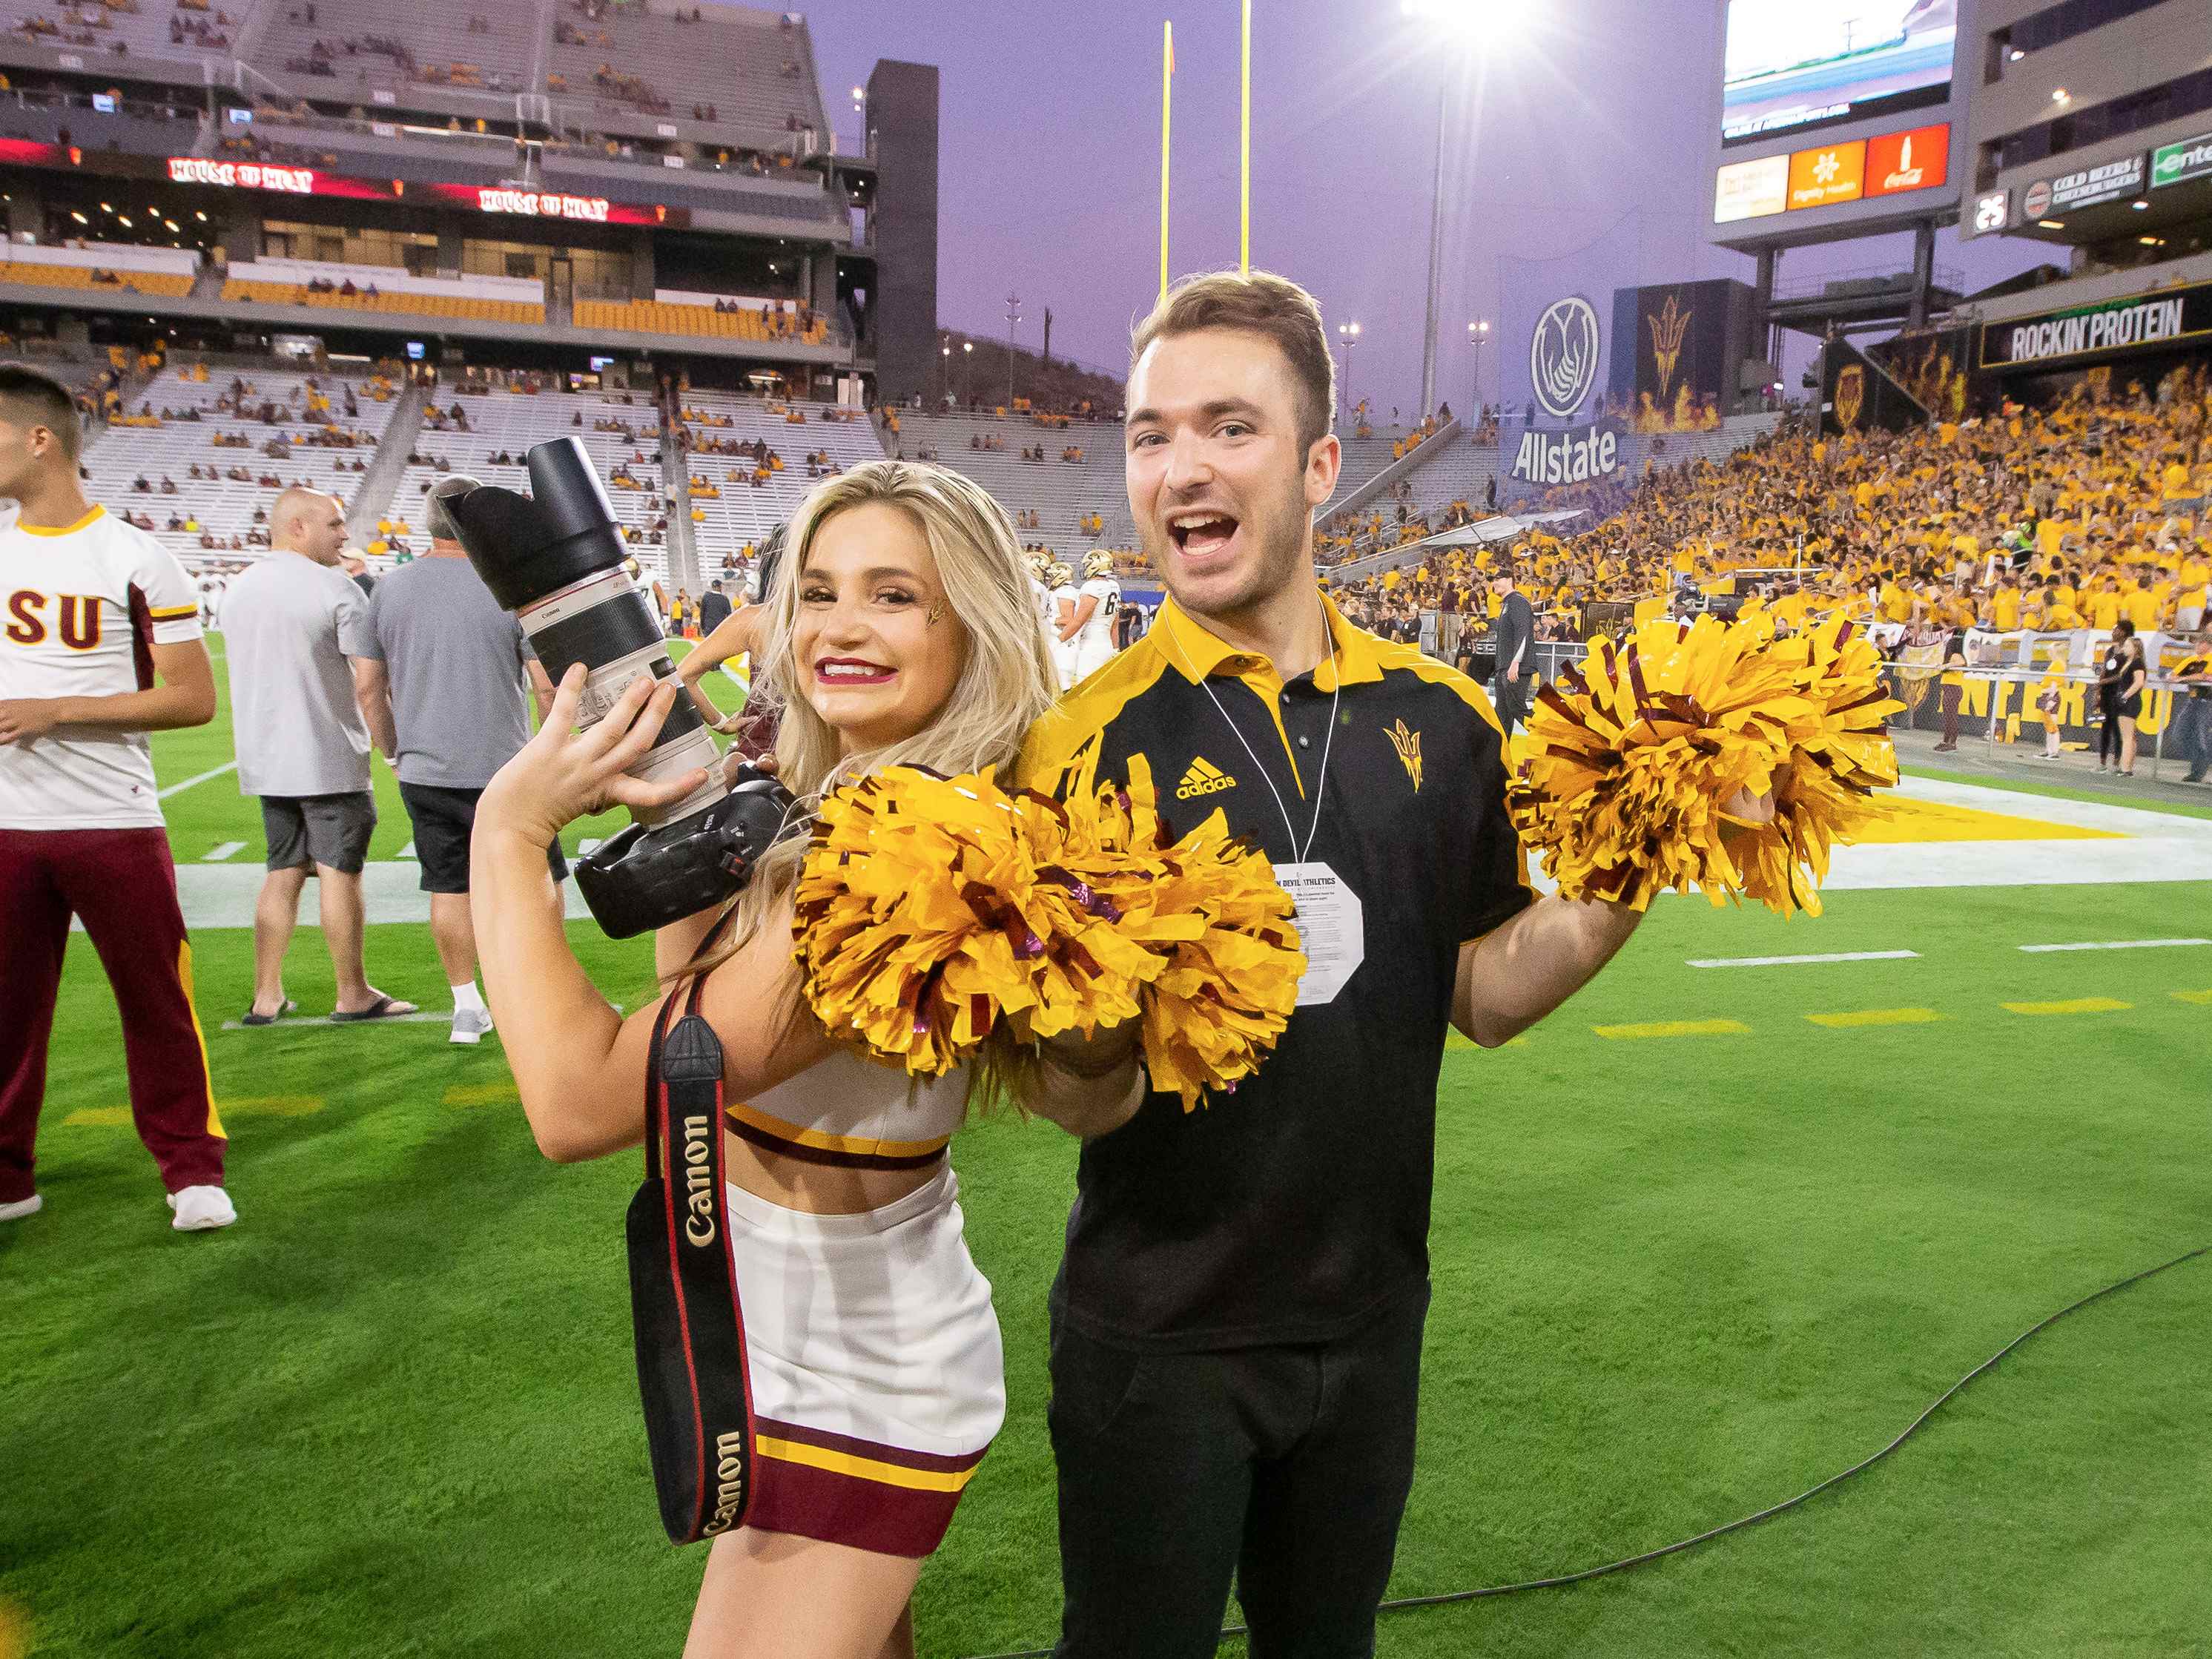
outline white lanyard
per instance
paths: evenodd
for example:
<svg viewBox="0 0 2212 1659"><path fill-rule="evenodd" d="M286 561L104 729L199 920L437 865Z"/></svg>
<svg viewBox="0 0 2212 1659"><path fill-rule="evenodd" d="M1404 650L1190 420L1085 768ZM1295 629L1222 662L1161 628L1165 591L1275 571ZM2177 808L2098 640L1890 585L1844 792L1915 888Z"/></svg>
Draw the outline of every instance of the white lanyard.
<svg viewBox="0 0 2212 1659"><path fill-rule="evenodd" d="M1314 795L1314 814L1304 844L1301 848L1287 806L1260 757L1212 688L1208 678L1200 675L1170 629L1178 654L1213 703L1226 725L1237 737L1273 796L1289 836L1293 864L1305 864L1318 829L1328 767L1340 697L1343 673L1340 665L1332 700L1328 726ZM1331 660L1337 647L1324 611L1324 635L1329 644Z"/></svg>

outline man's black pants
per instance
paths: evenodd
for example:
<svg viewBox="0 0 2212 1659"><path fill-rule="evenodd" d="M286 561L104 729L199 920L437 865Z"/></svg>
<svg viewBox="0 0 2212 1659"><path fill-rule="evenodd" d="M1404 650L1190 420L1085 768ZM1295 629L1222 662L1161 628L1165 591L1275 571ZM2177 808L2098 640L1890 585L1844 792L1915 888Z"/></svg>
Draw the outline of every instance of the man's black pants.
<svg viewBox="0 0 2212 1659"><path fill-rule="evenodd" d="M1525 674L1518 678L1510 678L1501 671L1495 677L1493 682L1493 705L1505 735L1510 737L1518 726L1526 726L1530 712L1532 678Z"/></svg>
<svg viewBox="0 0 2212 1659"><path fill-rule="evenodd" d="M1251 1659L1368 1659L1413 1470L1420 1351L1428 1296L1425 1287L1351 1335L1329 1343L1191 1353L1137 1352L1099 1343L1054 1320L1049 1424L1057 1468L1064 1599L1060 1659L1212 1659L1233 1577L1250 1632Z"/></svg>

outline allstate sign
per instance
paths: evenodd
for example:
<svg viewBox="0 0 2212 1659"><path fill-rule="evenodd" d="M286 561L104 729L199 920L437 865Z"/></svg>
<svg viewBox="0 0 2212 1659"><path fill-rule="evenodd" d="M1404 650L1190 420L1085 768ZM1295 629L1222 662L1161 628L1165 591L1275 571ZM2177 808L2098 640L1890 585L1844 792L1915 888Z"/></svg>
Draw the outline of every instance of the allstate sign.
<svg viewBox="0 0 2212 1659"><path fill-rule="evenodd" d="M1532 332L1529 352L1531 385L1539 407L1555 419L1570 420L1581 411L1595 384L1601 359L1601 331L1597 315L1589 302L1579 295L1568 295L1553 302L1540 316Z"/></svg>

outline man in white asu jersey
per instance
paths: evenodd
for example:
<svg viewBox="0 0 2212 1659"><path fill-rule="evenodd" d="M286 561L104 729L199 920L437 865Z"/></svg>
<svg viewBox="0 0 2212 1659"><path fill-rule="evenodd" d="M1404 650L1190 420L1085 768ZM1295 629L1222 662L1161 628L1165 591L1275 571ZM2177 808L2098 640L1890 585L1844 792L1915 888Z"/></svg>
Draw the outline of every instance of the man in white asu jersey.
<svg viewBox="0 0 2212 1659"><path fill-rule="evenodd" d="M18 364L0 365L0 1222L34 1213L43 1203L33 1181L34 1147L58 984L72 915L82 921L118 998L134 1122L163 1177L177 1230L225 1227L237 1218L224 1188L225 1134L216 1110L191 989L191 961L146 733L207 724L217 702L192 582L151 536L87 503L78 484L79 422L69 392L47 376Z"/></svg>

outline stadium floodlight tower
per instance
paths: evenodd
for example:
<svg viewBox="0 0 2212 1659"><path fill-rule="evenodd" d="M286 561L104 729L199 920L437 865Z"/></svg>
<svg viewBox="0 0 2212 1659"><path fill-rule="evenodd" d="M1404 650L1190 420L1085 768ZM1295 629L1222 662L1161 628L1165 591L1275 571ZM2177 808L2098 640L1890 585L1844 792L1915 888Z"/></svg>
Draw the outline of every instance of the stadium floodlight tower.
<svg viewBox="0 0 2212 1659"><path fill-rule="evenodd" d="M1487 61L1510 45L1522 20L1519 9L1482 6L1471 0L1401 0L1402 15L1422 27L1424 46L1432 47L1443 64L1439 78L1437 131L1432 182L1431 220L1420 404L1421 416L1425 419L1435 409L1436 363L1442 276L1441 216L1443 191L1443 162L1449 94L1455 74L1462 78L1472 64Z"/></svg>

